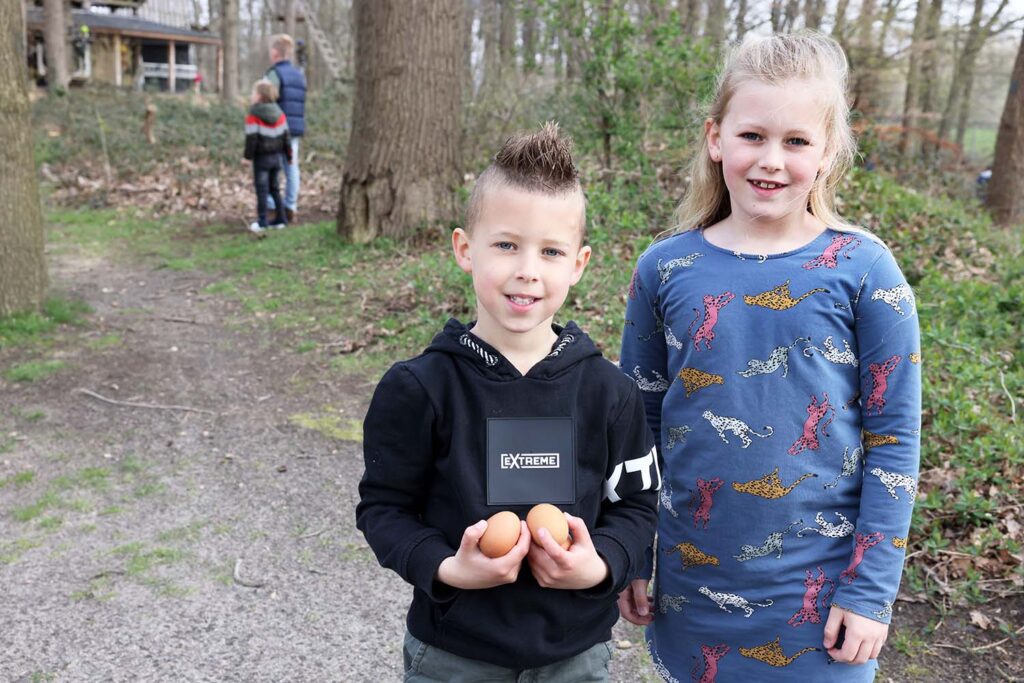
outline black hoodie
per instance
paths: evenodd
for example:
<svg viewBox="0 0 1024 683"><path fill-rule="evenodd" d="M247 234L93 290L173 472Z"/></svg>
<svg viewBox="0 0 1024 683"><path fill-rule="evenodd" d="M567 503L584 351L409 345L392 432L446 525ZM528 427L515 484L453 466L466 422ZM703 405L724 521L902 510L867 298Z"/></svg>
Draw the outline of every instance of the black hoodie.
<svg viewBox="0 0 1024 683"><path fill-rule="evenodd" d="M505 357L452 319L421 356L394 365L377 385L364 425L365 472L359 487L361 500L356 509L357 523L383 567L391 568L415 588L406 624L417 639L458 655L514 669L535 668L566 659L610 638L610 629L617 619L616 595L641 572L653 541L660 474L638 389L615 365L603 358L591 340L572 322L555 330L559 337L550 354L523 375ZM610 577L594 588L580 591L541 588L524 562L516 583L480 590L458 590L434 580L441 561L455 554L466 527L501 510L511 510L523 518L535 502L550 502L585 521L597 551L610 567Z"/></svg>

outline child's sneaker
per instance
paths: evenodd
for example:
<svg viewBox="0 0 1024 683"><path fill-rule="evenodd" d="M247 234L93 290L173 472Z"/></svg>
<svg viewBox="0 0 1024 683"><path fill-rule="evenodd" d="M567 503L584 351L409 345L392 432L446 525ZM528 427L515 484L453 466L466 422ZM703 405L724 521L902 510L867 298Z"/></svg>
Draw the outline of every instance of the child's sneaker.
<svg viewBox="0 0 1024 683"><path fill-rule="evenodd" d="M265 232L267 228L259 225L259 223L254 221L249 226L249 231L255 234L261 234Z"/></svg>

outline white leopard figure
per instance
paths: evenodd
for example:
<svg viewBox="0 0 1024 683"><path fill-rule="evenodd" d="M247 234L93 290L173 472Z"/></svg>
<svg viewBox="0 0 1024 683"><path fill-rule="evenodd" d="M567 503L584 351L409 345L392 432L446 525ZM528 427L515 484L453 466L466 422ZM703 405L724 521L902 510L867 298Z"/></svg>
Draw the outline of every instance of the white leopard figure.
<svg viewBox="0 0 1024 683"><path fill-rule="evenodd" d="M826 520L822 512L818 512L815 517L818 527L806 527L797 532L796 537L802 537L806 533L817 533L823 536L831 538L841 538L852 535L855 529L854 525L841 513L837 511L833 513L841 519L840 523L836 524L831 523Z"/></svg>
<svg viewBox="0 0 1024 683"><path fill-rule="evenodd" d="M801 519L792 523L784 529L771 533L765 540L761 546L743 545L741 548L741 554L734 556L736 560L742 562L757 558L762 557L775 553L778 560L782 557L783 549L783 536L791 531L793 527L803 524L803 520Z"/></svg>
<svg viewBox="0 0 1024 683"><path fill-rule="evenodd" d="M650 380L644 377L638 365L633 369L633 374L638 387L642 392L651 392L655 393L667 391L670 385L666 379L656 371L650 371L655 375L656 380Z"/></svg>
<svg viewBox="0 0 1024 683"><path fill-rule="evenodd" d="M884 470L876 466L869 472L873 475L878 477L893 499L901 500L894 489L903 488L909 495L909 501L912 505L917 495L917 482L912 476Z"/></svg>
<svg viewBox="0 0 1024 683"><path fill-rule="evenodd" d="M873 291L871 297L872 301L880 300L892 307L900 316L915 312L915 300L913 292L908 284L900 284L895 287L886 289L880 288ZM904 312L900 304L905 301L907 302L909 310Z"/></svg>
<svg viewBox="0 0 1024 683"><path fill-rule="evenodd" d="M856 473L862 462L863 458L863 452L861 447L855 448L851 454L848 446L844 448L843 463L841 471L832 482L824 484L824 488L831 488L837 486L840 478L852 476Z"/></svg>
<svg viewBox="0 0 1024 683"><path fill-rule="evenodd" d="M666 325L664 326L665 336L665 340L667 345L681 350L683 347L683 343L679 340L677 338L669 327Z"/></svg>
<svg viewBox="0 0 1024 683"><path fill-rule="evenodd" d="M748 435L752 434L761 438L769 438L773 433L773 427L765 425L766 433L762 434L750 428L747 424L735 417L721 416L714 414L711 410L706 410L701 414L717 432L722 441L727 444L731 443L725 436L726 431L730 432L741 440L744 449L750 446L752 442Z"/></svg>
<svg viewBox="0 0 1024 683"><path fill-rule="evenodd" d="M810 338L804 337L798 337L793 343L787 346L779 346L774 349L766 360L752 359L747 362L748 368L749 369L736 373L745 378L749 378L756 375L769 374L773 373L781 366L784 370L781 376L784 379L788 374L788 356L789 352L797 343L804 342L810 342Z"/></svg>
<svg viewBox="0 0 1024 683"><path fill-rule="evenodd" d="M663 265L661 259L658 260L657 267L661 284L665 284L669 281L672 271L678 267L691 267L697 259L703 256L703 253L696 252L686 256L673 259Z"/></svg>
<svg viewBox="0 0 1024 683"><path fill-rule="evenodd" d="M873 612L878 619L884 619L888 618L892 616L892 603L889 601L883 601L883 607L881 610Z"/></svg>
<svg viewBox="0 0 1024 683"><path fill-rule="evenodd" d="M833 344L833 336L829 335L824 339L822 348L811 345L803 349L803 355L810 358L813 354L813 351L817 351L823 355L827 360L835 364L844 364L859 367L859 361L851 349L848 341L844 339L840 340L845 348L841 351Z"/></svg>
<svg viewBox="0 0 1024 683"><path fill-rule="evenodd" d="M666 450L672 450L677 443L683 443L685 440L688 433L692 431L691 427L687 425L683 425L678 427L668 427L668 441L666 445Z"/></svg>
<svg viewBox="0 0 1024 683"><path fill-rule="evenodd" d="M685 604L689 602L687 598L681 595L677 596L666 594L662 594L660 597L658 609L661 614L667 614L669 609L671 609L676 612L681 612Z"/></svg>
<svg viewBox="0 0 1024 683"><path fill-rule="evenodd" d="M748 619L752 615L754 611L751 605L761 607L768 607L773 604L773 600L767 599L765 603L759 603L750 601L736 594L711 591L707 586L700 586L698 591L713 601L724 611L731 614L732 612L727 606L735 607L744 611L744 616Z"/></svg>
<svg viewBox="0 0 1024 683"><path fill-rule="evenodd" d="M672 487L665 481L659 492L659 502L662 508L669 512L674 517L679 518L679 513L674 508L672 502Z"/></svg>

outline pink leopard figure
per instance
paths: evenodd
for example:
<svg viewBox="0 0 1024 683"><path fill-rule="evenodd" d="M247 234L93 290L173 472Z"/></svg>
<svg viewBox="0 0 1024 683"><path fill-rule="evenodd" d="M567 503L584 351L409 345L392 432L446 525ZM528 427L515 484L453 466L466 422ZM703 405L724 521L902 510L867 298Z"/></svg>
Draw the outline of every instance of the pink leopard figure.
<svg viewBox="0 0 1024 683"><path fill-rule="evenodd" d="M828 600L835 588L835 583L826 576L822 568L817 566L818 577L814 577L810 569L806 570L806 577L804 581L805 591L801 608L789 619L788 624L796 627L808 622L815 624L821 623L821 616L817 606L819 596L825 584L829 584L829 591L822 597L821 602L823 608L827 606Z"/></svg>
<svg viewBox="0 0 1024 683"><path fill-rule="evenodd" d="M898 355L894 355L882 363L873 363L868 366L873 382L873 387L864 408L869 415L874 408L876 415L880 415L884 409L885 403L884 395L888 388L888 377L896 368L902 357Z"/></svg>
<svg viewBox="0 0 1024 683"><path fill-rule="evenodd" d="M702 663L696 663L691 672L691 678L696 683L715 683L718 670L718 663L730 650L729 646L725 644L721 644L713 647L705 645L701 645L701 650L704 668L703 674L698 678L697 672Z"/></svg>
<svg viewBox="0 0 1024 683"><path fill-rule="evenodd" d="M820 424L822 436L828 436L827 429L833 418L835 412L829 401L827 392L823 392L823 400L820 404L815 394L811 396L811 400L807 407L808 418L805 422L802 434L787 451L791 455L797 455L806 449L817 450L820 444L816 433ZM827 422L822 422L825 417L831 410L832 414Z"/></svg>
<svg viewBox="0 0 1024 683"><path fill-rule="evenodd" d="M857 577L856 569L863 560L865 552L885 539L884 533L878 532L867 534L855 533L855 547L852 560L848 568L840 573L840 579L844 581L848 584L852 583Z"/></svg>
<svg viewBox="0 0 1024 683"><path fill-rule="evenodd" d="M829 246L824 250L822 254L802 265L804 269L811 270L819 267L823 267L833 269L838 266L838 257L845 248L849 246L844 255L845 259L851 259L850 253L862 243L860 239L851 235L837 235L832 240Z"/></svg>
<svg viewBox="0 0 1024 683"><path fill-rule="evenodd" d="M716 477L709 480L701 478L697 478L698 493L700 502L698 506L694 509L692 514L695 527L699 527L702 522L702 529L706 529L710 521L710 513L713 502L713 495L720 489L724 482L721 478ZM693 499L691 499L691 508L692 508Z"/></svg>
<svg viewBox="0 0 1024 683"><path fill-rule="evenodd" d="M688 331L694 342L694 348L699 351L703 342L707 350L711 350L711 343L715 337L713 330L718 321L719 313L726 305L734 299L734 293L727 291L718 296L708 295L703 295L704 313L704 320L695 333L691 332L693 327L701 317L701 312L695 308L696 316L689 326Z"/></svg>

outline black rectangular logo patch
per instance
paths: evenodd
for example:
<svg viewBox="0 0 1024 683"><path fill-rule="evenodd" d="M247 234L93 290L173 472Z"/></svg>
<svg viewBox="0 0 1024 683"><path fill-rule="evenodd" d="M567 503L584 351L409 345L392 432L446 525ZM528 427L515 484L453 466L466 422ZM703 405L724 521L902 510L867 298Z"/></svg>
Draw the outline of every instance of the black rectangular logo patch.
<svg viewBox="0 0 1024 683"><path fill-rule="evenodd" d="M487 422L487 505L514 505L542 503L571 504L576 502L575 478L574 426L572 417L558 418L489 418Z"/></svg>

